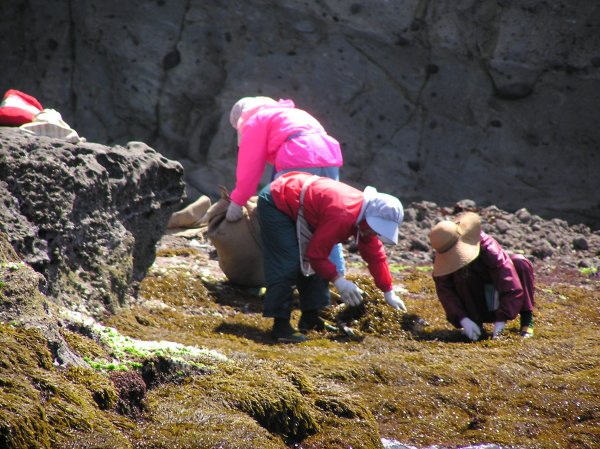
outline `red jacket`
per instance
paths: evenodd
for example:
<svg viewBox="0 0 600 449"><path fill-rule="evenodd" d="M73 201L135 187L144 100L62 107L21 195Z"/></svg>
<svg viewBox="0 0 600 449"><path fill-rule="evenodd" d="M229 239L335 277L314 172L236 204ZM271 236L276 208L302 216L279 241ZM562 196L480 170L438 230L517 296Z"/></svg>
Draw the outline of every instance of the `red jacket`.
<svg viewBox="0 0 600 449"><path fill-rule="evenodd" d="M521 282L511 258L495 239L481 231L480 242L480 253L477 258L466 267L448 275L433 277L438 297L444 308L448 321L456 327L461 327L460 322L462 318L467 317L478 323L513 320L522 308L525 297ZM492 284L499 295L499 308L494 312L488 311L484 292L485 284Z"/></svg>
<svg viewBox="0 0 600 449"><path fill-rule="evenodd" d="M348 185L322 176L307 187L304 198L304 216L313 233L306 254L315 272L324 279L331 281L338 275L335 266L329 259L329 255L334 245L345 241L358 233L357 220L360 214L363 202L363 192ZM290 172L279 177L271 183L271 195L278 209L296 221L299 205L299 198L303 183L312 175L298 172ZM358 249L377 285L382 291L386 292L392 289L392 280L383 244L375 235L358 238ZM360 226L364 228L368 226L363 219Z"/></svg>

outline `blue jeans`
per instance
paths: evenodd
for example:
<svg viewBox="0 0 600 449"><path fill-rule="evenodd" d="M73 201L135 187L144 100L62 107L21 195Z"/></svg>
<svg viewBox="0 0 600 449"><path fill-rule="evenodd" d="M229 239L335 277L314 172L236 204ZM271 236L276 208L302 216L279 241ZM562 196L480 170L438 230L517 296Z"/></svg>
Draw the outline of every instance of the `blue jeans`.
<svg viewBox="0 0 600 449"><path fill-rule="evenodd" d="M339 182L339 167L329 166L331 167L312 167L302 168L284 169L276 173L273 169L272 180L285 173L296 171L304 172L333 179ZM336 244L332 249L329 259L336 267L337 272L343 276L345 273L345 261L343 255L342 244Z"/></svg>

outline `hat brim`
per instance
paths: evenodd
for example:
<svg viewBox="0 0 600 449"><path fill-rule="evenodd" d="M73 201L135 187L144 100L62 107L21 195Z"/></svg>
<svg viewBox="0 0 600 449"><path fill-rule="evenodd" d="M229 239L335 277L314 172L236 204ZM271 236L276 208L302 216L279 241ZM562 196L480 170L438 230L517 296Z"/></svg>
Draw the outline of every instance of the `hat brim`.
<svg viewBox="0 0 600 449"><path fill-rule="evenodd" d="M459 240L453 248L447 252L443 253L436 253L435 255L433 267L433 276L437 277L446 275L454 272L467 265L475 259L479 255L480 249L479 241L475 245Z"/></svg>
<svg viewBox="0 0 600 449"><path fill-rule="evenodd" d="M368 216L366 219L367 223L372 230L377 234L380 240L384 243L396 245L398 241L398 223L388 220L383 219L379 217L372 216Z"/></svg>
<svg viewBox="0 0 600 449"><path fill-rule="evenodd" d="M453 247L443 253L435 253L433 268L433 276L441 276L450 274L462 268L474 260L479 255L480 249L480 235L481 229L480 218L475 213L465 213L457 218L456 223L460 231L461 236Z"/></svg>

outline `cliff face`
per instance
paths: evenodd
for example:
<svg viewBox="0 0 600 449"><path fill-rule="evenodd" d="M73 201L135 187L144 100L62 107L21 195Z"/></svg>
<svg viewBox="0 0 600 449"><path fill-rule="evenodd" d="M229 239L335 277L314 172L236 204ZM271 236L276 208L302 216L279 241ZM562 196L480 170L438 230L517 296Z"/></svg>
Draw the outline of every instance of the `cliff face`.
<svg viewBox="0 0 600 449"><path fill-rule="evenodd" d="M600 7L596 0L559 1L462 0L383 2L378 0L302 2L297 0L228 2L208 1L87 1L51 2L35 0L28 2L2 2L0 9L0 51L3 56L0 89L17 88L37 97L44 106L59 110L69 124L89 140L109 144L138 139L184 165L188 195L214 194L219 183L233 188L236 150L234 133L227 120L229 108L239 97L258 94L290 99L319 118L328 131L344 145L345 163L341 177L357 185L372 184L406 202L425 199L444 204L467 198L513 210L524 207L547 218L555 217L600 226L599 181L600 105Z"/></svg>

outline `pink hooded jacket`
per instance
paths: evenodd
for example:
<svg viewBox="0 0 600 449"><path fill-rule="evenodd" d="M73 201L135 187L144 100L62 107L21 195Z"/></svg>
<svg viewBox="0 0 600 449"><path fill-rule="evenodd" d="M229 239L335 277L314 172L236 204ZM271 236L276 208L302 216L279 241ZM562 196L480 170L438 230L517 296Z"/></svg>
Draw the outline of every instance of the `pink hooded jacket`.
<svg viewBox="0 0 600 449"><path fill-rule="evenodd" d="M296 108L292 100L279 100L277 104L264 106L256 113L247 119L239 132L241 136L238 155L236 174L236 186L231 195L231 200L240 205L245 205L249 198L254 195L267 163L274 166L276 172L287 169L315 167L338 167L344 164L339 143L327 134L323 127L316 119L306 112Z"/></svg>

